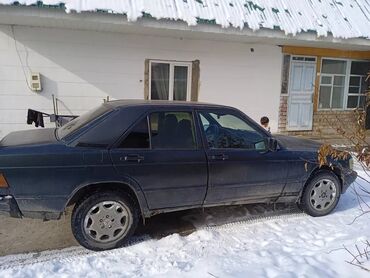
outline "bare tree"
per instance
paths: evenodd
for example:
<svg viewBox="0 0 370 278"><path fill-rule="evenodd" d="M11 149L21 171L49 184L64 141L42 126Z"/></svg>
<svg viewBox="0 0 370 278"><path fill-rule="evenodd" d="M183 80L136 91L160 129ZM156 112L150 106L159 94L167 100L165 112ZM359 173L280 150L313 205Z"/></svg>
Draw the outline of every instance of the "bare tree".
<svg viewBox="0 0 370 278"><path fill-rule="evenodd" d="M351 185L351 191L355 194L358 204L360 210L360 214L354 217L353 221L349 224L353 224L357 219L365 214L370 213L370 206L365 200L370 197L370 190L368 189L370 184L370 140L367 140L366 135L366 109L355 109L353 115L355 121L355 125L343 125L342 119L337 115L331 119L326 118L324 119L331 128L347 142L347 144L339 149L329 144L323 144L318 151L318 162L322 168L323 165L331 167L330 161L333 159L346 159L350 154L355 157L365 176L359 176L357 180ZM351 259L346 261L348 263L356 266L366 271L370 272L370 267L363 266L370 263L370 242L365 240L360 247L356 244L351 250L343 245L343 249L350 255ZM365 108L370 107L370 88L367 88ZM370 73L369 71L366 81L370 80ZM357 181L361 179L361 183Z"/></svg>

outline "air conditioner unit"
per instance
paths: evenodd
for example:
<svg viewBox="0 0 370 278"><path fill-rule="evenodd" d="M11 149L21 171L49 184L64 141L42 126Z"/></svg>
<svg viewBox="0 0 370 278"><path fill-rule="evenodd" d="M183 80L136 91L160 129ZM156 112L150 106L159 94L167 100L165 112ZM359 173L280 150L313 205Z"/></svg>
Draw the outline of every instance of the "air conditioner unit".
<svg viewBox="0 0 370 278"><path fill-rule="evenodd" d="M31 73L31 89L36 92L41 92L42 90L41 82L41 78L40 73Z"/></svg>

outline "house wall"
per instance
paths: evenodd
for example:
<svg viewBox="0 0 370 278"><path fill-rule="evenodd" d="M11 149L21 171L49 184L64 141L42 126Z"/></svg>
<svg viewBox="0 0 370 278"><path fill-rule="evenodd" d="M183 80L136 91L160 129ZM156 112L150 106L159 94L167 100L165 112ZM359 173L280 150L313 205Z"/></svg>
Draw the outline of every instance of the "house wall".
<svg viewBox="0 0 370 278"><path fill-rule="evenodd" d="M336 138L341 137L337 129L341 127L346 127L346 129L350 131L352 126L353 128L357 120L356 113L352 110L339 111L337 110L318 110L314 111L313 115L312 130L304 131L295 131L287 130L287 119L288 95L281 95L280 99L279 118L279 123L278 127L279 133L291 135L300 135L308 137L325 139L332 138Z"/></svg>
<svg viewBox="0 0 370 278"><path fill-rule="evenodd" d="M320 80L321 64L321 58L357 59L362 60L370 60L370 51L357 51L333 49L308 47L283 46L282 51L285 55L283 59L284 62L282 71L283 73L279 110L278 131L280 133L291 135L301 135L309 137L315 137L324 139L329 138L341 137L337 129L340 127L345 127L349 131L356 123L357 119L355 111L352 109L338 110L318 110ZM291 55L308 56L316 58L316 75L313 99L313 111L312 130L302 131L287 130L288 114L289 82L289 71L290 73L289 63Z"/></svg>
<svg viewBox="0 0 370 278"><path fill-rule="evenodd" d="M34 127L26 125L27 108L53 113L52 93L59 99L59 112L65 114L80 114L100 104L108 96L112 99L144 99L144 63L147 58L170 60L191 61L200 60L199 101L230 105L239 108L257 121L265 115L270 118L272 130L277 131L281 76L282 54L280 48L276 46L205 40L198 40L129 34L15 26L13 34L11 26L1 24L0 29L0 138L12 131ZM29 72L41 72L43 91L39 93L32 92L27 86L25 76L29 78Z"/></svg>

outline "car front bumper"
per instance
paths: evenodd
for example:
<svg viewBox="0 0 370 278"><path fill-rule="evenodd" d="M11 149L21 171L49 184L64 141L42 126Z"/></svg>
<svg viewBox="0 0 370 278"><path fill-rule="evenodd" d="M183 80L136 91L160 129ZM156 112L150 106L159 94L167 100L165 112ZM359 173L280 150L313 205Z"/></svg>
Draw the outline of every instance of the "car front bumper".
<svg viewBox="0 0 370 278"><path fill-rule="evenodd" d="M348 169L347 168L344 172L343 170L343 182L342 193L345 193L349 186L356 180L357 176L358 176L356 171Z"/></svg>
<svg viewBox="0 0 370 278"><path fill-rule="evenodd" d="M17 218L21 218L22 216L22 214L15 199L10 195L0 195L0 215L4 215Z"/></svg>

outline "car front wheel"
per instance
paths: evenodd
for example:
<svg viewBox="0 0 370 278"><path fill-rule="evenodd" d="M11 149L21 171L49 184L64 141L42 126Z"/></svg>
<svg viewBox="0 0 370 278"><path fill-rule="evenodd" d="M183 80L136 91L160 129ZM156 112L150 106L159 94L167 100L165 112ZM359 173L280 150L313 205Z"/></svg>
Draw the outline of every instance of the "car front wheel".
<svg viewBox="0 0 370 278"><path fill-rule="evenodd" d="M328 214L333 211L337 204L341 193L341 189L340 182L338 178L334 173L327 171L322 170L316 173L314 177L310 180L304 189L300 205L299 206L308 214L312 216L323 216Z"/></svg>
<svg viewBox="0 0 370 278"><path fill-rule="evenodd" d="M77 241L83 246L88 249L96 251L106 250L116 248L123 246L134 232L137 226L139 214L134 202L130 196L124 193L104 192L98 192L88 196L76 204L72 214L72 220L71 224L73 233Z"/></svg>

